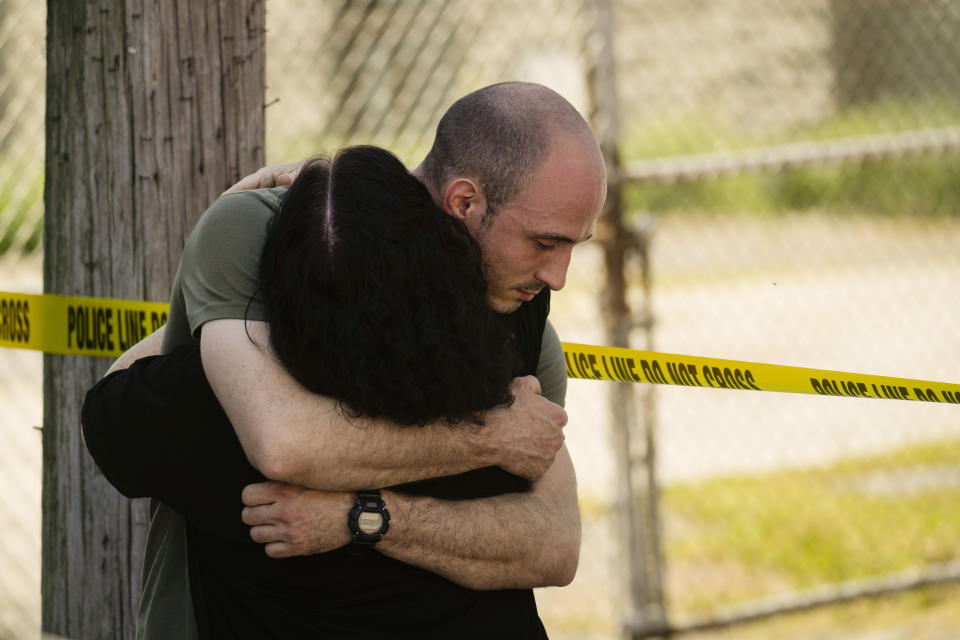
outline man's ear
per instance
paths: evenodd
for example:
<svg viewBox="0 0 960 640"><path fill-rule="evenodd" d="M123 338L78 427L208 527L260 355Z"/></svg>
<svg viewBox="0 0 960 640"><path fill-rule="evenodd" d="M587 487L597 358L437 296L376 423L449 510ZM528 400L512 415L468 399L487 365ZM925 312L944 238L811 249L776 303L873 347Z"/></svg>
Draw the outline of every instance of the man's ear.
<svg viewBox="0 0 960 640"><path fill-rule="evenodd" d="M445 211L463 221L469 228L478 227L485 213L486 203L482 190L473 179L466 178L458 178L449 184L444 192L442 204Z"/></svg>

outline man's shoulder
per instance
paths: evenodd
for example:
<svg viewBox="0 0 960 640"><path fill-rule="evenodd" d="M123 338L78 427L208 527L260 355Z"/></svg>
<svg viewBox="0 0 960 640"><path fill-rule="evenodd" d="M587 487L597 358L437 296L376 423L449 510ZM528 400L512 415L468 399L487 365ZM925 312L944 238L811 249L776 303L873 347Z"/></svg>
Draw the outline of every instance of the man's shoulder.
<svg viewBox="0 0 960 640"><path fill-rule="evenodd" d="M183 257L184 261L205 260L212 254L216 255L225 252L230 255L253 253L258 259L266 229L267 223L278 209L287 186L268 189L250 190L221 196L203 213L186 242Z"/></svg>
<svg viewBox="0 0 960 640"><path fill-rule="evenodd" d="M199 334L200 327L208 321L225 318L262 319L262 308L253 298L257 287L258 267L269 220L279 208L287 186L239 192L222 196L204 212L185 244L174 288L169 324L179 327L176 336L164 341L164 346L169 348Z"/></svg>

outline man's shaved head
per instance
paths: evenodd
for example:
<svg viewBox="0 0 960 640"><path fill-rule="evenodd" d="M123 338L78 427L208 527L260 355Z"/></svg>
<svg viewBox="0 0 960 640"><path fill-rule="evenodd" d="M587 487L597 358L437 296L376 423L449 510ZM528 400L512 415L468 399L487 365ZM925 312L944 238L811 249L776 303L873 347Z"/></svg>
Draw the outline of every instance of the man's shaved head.
<svg viewBox="0 0 960 640"><path fill-rule="evenodd" d="M463 97L451 106L440 121L433 146L418 171L433 193L441 193L447 181L460 177L467 177L477 180L486 200L487 215L493 214L517 195L522 187L539 170L558 138L582 140L596 149L596 143L588 124L569 102L553 90L534 83L509 82L485 87Z"/></svg>

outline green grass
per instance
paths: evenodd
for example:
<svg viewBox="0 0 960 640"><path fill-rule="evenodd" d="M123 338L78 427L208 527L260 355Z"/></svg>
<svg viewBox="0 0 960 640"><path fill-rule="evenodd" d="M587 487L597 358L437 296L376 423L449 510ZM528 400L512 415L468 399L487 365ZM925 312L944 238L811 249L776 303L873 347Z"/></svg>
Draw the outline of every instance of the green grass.
<svg viewBox="0 0 960 640"><path fill-rule="evenodd" d="M691 183L629 186L626 195L628 210L662 213L677 211L705 211L725 213L768 213L813 209L843 212L868 212L889 215L960 215L960 153L938 156L910 157L789 170L773 174L755 174L706 179ZM684 154L731 150L802 141L823 140L913 129L960 125L960 104L951 99L929 98L908 103L901 101L879 101L869 105L849 108L819 122L774 133L749 132L714 114L687 114L652 128L635 127L628 129L623 146L624 161Z"/></svg>
<svg viewBox="0 0 960 640"><path fill-rule="evenodd" d="M665 488L661 506L667 523L666 564L671 575L671 605L682 611L706 609L779 590L809 588L817 585L885 574L923 565L960 558L960 490L956 480L960 470L960 440L906 448L895 453L848 460L827 467L771 474L737 476ZM709 576L710 571L720 576L721 589Z"/></svg>
<svg viewBox="0 0 960 640"><path fill-rule="evenodd" d="M775 131L746 129L733 119L715 111L678 111L670 119L659 119L653 126L640 122L626 128L621 150L625 162L665 156L723 151L735 151L755 147L809 141L821 141L849 137L960 125L960 102L950 96L929 96L910 100L888 99L844 108L821 120L792 127L784 127Z"/></svg>
<svg viewBox="0 0 960 640"><path fill-rule="evenodd" d="M779 616L757 622L734 626L726 629L683 636L687 640L767 640L774 638L781 640L808 640L812 638L835 640L851 638L909 638L913 640L941 640L954 637L960 628L960 608L956 605L960 597L960 586L954 583L935 587L921 588L899 596L860 600L832 607Z"/></svg>
<svg viewBox="0 0 960 640"><path fill-rule="evenodd" d="M784 211L826 210L838 213L871 213L896 216L960 215L960 154L881 160L852 165L817 167L789 170L774 174L754 174L717 178L687 183L628 186L626 193L627 211L649 211L660 213L691 211L721 213L773 214Z"/></svg>

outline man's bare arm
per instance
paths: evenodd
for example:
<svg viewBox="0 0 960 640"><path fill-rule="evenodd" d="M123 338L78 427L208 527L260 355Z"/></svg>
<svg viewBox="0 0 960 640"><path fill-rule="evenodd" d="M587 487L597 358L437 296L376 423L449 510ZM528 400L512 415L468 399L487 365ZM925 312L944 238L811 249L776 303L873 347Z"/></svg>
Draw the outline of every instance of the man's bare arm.
<svg viewBox="0 0 960 640"><path fill-rule="evenodd" d="M531 491L470 500L448 501L383 490L384 502L391 515L389 530L376 547L383 554L441 575L458 584L475 589L530 588L544 586L563 586L572 582L578 563L581 531L574 470L568 453L563 447L552 466ZM326 552L348 543L347 514L354 498L354 493L313 491L278 483L250 485L244 491L243 521L251 526L251 539L266 544L266 553L275 558Z"/></svg>
<svg viewBox="0 0 960 640"><path fill-rule="evenodd" d="M546 472L562 444L562 428L567 420L563 409L538 395L539 385L532 376L514 385L515 403L486 412L484 427L437 422L421 427L401 427L384 420L347 418L335 400L311 393L297 383L272 353L268 345L269 336L267 323L238 320L216 320L204 324L201 335L201 350L206 376L236 431L249 461L270 479L311 488L331 490L347 490L394 485L422 479L455 474L494 464L520 476L536 481Z"/></svg>
<svg viewBox="0 0 960 640"><path fill-rule="evenodd" d="M396 521L377 547L386 555L442 575L452 581L472 589L528 588L546 586L565 586L573 580L578 564L581 532L574 469L565 447L559 452L553 465L529 493L512 493L481 500L450 502L436 499L412 497L394 492L384 492L384 499Z"/></svg>

